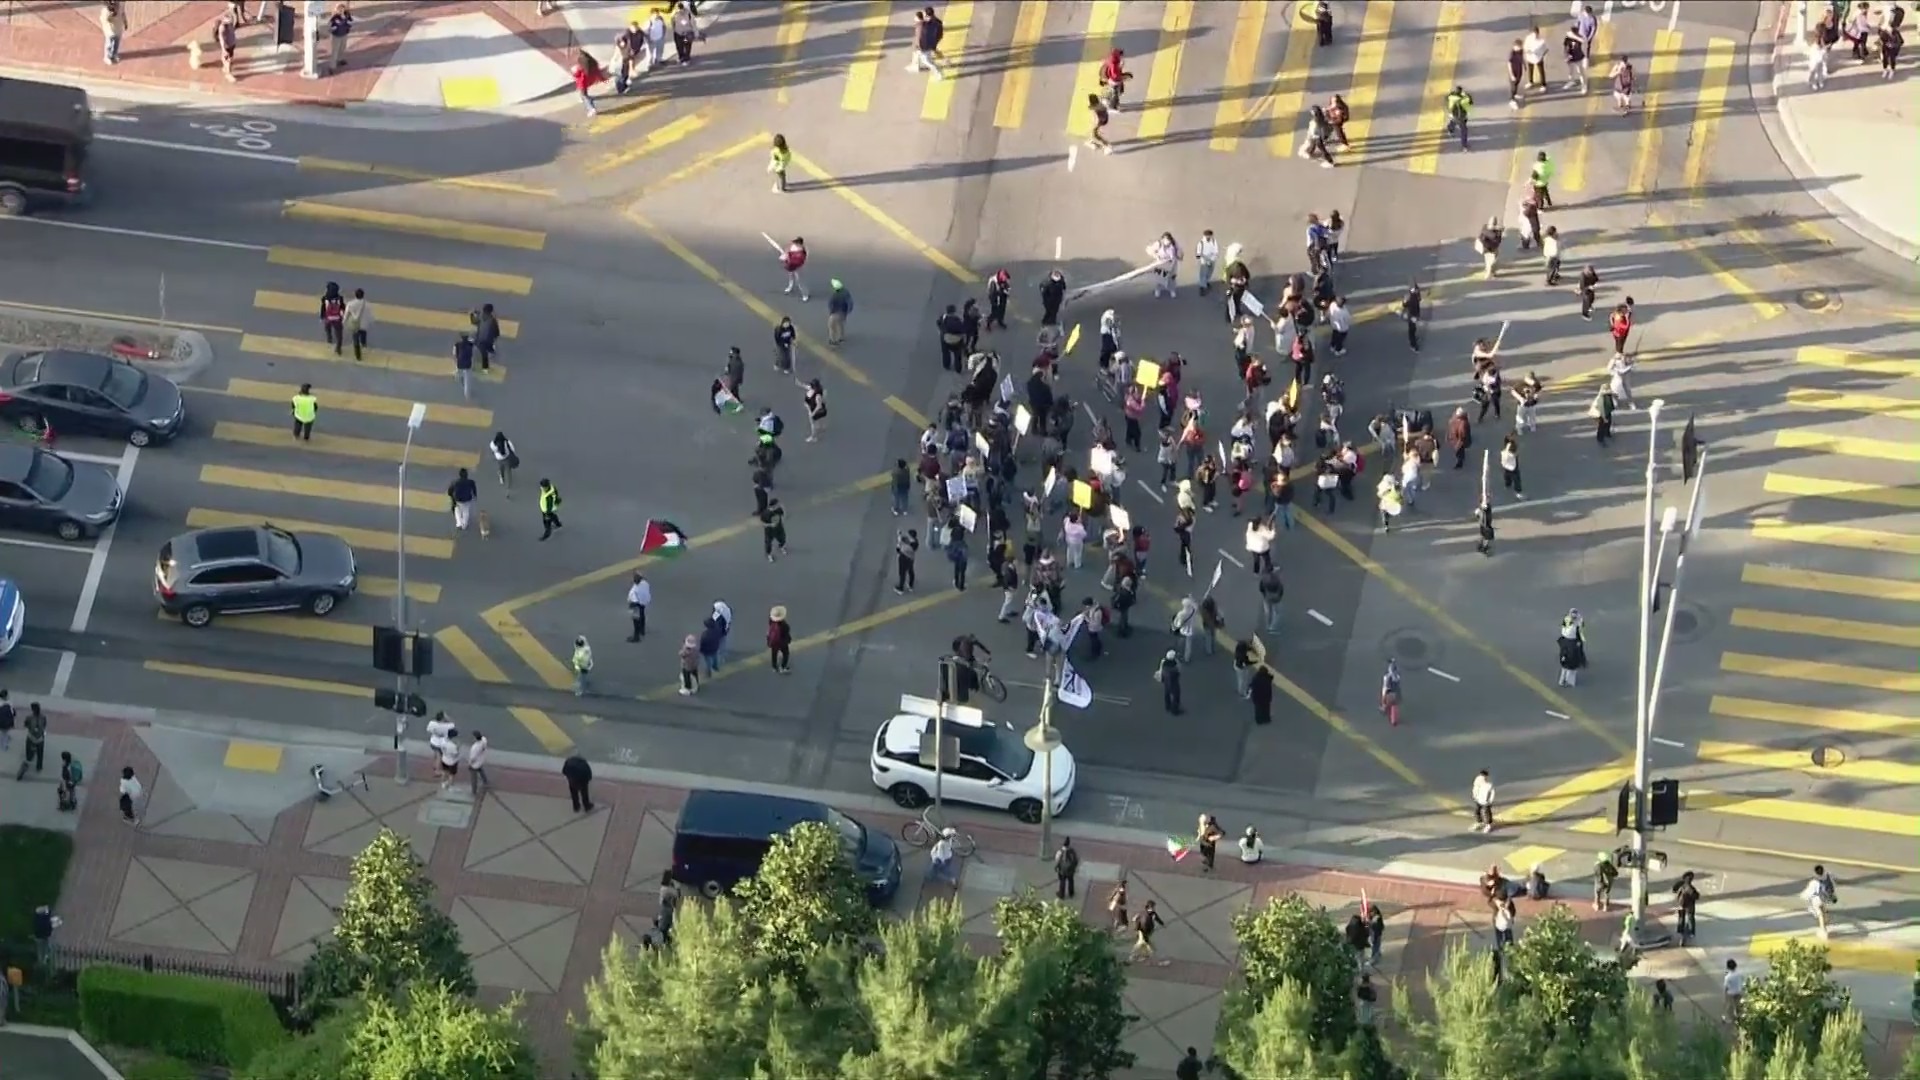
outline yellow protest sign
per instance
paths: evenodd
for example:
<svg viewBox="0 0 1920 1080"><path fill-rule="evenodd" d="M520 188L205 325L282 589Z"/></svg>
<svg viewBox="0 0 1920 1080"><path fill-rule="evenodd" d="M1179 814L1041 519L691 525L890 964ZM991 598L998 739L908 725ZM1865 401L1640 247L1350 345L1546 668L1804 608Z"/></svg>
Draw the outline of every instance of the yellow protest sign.
<svg viewBox="0 0 1920 1080"><path fill-rule="evenodd" d="M1093 506L1093 489L1090 484L1084 481L1076 480L1072 482L1071 499L1074 505L1083 510L1091 510Z"/></svg>
<svg viewBox="0 0 1920 1080"><path fill-rule="evenodd" d="M1154 360L1142 358L1138 363L1136 370L1135 382L1142 387L1150 390L1155 389L1159 386L1162 372L1160 366Z"/></svg>

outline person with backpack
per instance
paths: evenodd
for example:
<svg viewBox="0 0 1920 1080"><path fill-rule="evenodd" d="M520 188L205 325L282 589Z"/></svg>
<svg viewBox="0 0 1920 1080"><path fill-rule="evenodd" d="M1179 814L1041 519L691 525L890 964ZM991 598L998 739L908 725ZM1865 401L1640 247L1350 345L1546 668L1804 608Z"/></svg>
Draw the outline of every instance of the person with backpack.
<svg viewBox="0 0 1920 1080"><path fill-rule="evenodd" d="M1471 95L1460 84L1447 94L1444 103L1444 107L1446 119L1445 134L1449 135L1458 134L1461 150L1469 150L1469 115L1473 100Z"/></svg>
<svg viewBox="0 0 1920 1080"><path fill-rule="evenodd" d="M1696 908L1701 894L1695 882L1695 872L1686 871L1672 889L1677 908L1676 928L1683 948L1688 945L1697 932Z"/></svg>
<svg viewBox="0 0 1920 1080"><path fill-rule="evenodd" d="M1619 871L1610 854L1605 851L1597 854L1593 872L1593 908L1597 911L1608 911L1611 907L1611 894L1619 875Z"/></svg>
<svg viewBox="0 0 1920 1080"><path fill-rule="evenodd" d="M1053 868L1056 879L1056 898L1063 901L1076 897L1076 880L1080 864L1080 857L1078 851L1072 847L1070 838L1063 838L1053 858Z"/></svg>
<svg viewBox="0 0 1920 1080"><path fill-rule="evenodd" d="M483 303L479 309L469 316L473 326L473 339L481 372L489 371L501 335L501 328L492 303Z"/></svg>
<svg viewBox="0 0 1920 1080"><path fill-rule="evenodd" d="M336 355L342 355L345 344L345 330L346 298L342 295L340 286L334 282L327 282L319 303L319 316L322 323L325 342L332 347Z"/></svg>
<svg viewBox="0 0 1920 1080"><path fill-rule="evenodd" d="M1820 937L1825 940L1829 933L1828 909L1837 902L1837 890L1833 879L1823 865L1815 865L1811 877L1802 891L1801 898L1815 919Z"/></svg>
<svg viewBox="0 0 1920 1080"><path fill-rule="evenodd" d="M57 809L62 812L74 812L77 808L77 789L83 778L83 768L70 751L63 751L60 756L61 760L57 790Z"/></svg>

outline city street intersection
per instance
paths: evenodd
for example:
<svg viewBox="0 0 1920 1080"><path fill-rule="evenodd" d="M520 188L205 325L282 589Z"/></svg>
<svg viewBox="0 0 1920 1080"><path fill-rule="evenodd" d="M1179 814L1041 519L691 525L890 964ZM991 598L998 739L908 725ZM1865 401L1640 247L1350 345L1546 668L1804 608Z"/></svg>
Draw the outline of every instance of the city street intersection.
<svg viewBox="0 0 1920 1080"><path fill-rule="evenodd" d="M1779 159L1747 93L1747 52L1772 43L1758 2L1615 11L1595 54L1633 56L1650 95L1624 118L1607 107L1600 65L1590 95L1555 88L1512 111L1502 105L1505 43L1527 31L1518 7L1369 0L1322 50L1289 4L946 4L954 79L904 72L905 5L777 5L734 2L701 65L648 83L589 122L570 112L442 133L367 129L282 106L218 112L102 98L95 204L82 212L5 224L0 315L76 312L199 329L219 358L190 388L187 437L141 454L83 632L70 629L87 558L0 547L34 604L26 650L0 670L17 701L44 694L381 733L368 646L405 582L411 621L440 644L426 698L504 747L808 787L865 792L872 735L903 693L931 694L936 659L961 632L982 637L1013 692L995 718L1032 724L1042 682L976 556L969 590L954 592L939 552L923 553L917 593L892 594L893 534L924 520L890 515L884 474L957 386L940 372L934 318L1004 266L1014 279L1014 327L992 340L1017 370L1030 354L1039 280L1055 265L1078 287L1136 268L1158 233L1244 244L1263 299L1296 270L1305 215L1338 210L1350 223L1338 280L1359 322L1346 358L1348 438L1392 403L1448 413L1468 403L1471 342L1498 334L1509 385L1533 371L1548 383L1539 433L1525 440L1526 501L1501 495L1494 557L1473 552L1477 470L1512 418L1480 424L1466 470L1442 472L1403 527L1379 533L1370 460L1358 501L1322 517L1300 504L1275 553L1288 589L1282 632L1264 637L1280 681L1276 724L1255 729L1222 654L1195 660L1182 719L1165 715L1152 676L1175 604L1222 565L1221 606L1235 635L1258 619L1236 519L1202 515L1191 580L1174 565L1171 500L1139 454L1121 502L1157 541L1136 635L1085 668L1095 705L1052 713L1084 771L1067 819L1181 832L1204 810L1306 848L1469 867L1500 859L1574 878L1612 838L1613 794L1630 771L1646 413L1621 411L1611 448L1596 447L1586 410L1608 356L1604 311L1633 296L1636 399L1664 398L1657 505L1687 508L1673 440L1689 415L1710 447L1704 528L1687 564L1656 724L1655 775L1681 778L1689 796L1681 825L1654 841L1678 862L1794 880L1815 860L1897 891L1916 880L1916 680L1913 380L1920 372L1911 268L1831 221ZM150 578L158 545L189 527L261 520L344 536L361 555L362 593L330 618L248 615L197 632L155 615ZM1182 352L1217 415L1236 397L1219 306L1194 296L1189 262L1179 298L1151 299L1142 281L1068 307L1089 338L1111 306L1136 357ZM1592 262L1603 278L1594 322L1509 238L1500 275L1483 282L1470 236L1513 208L1538 150L1558 162L1553 211L1569 272ZM777 493L788 509L789 555L770 564L751 517L748 416L715 416L706 390L732 344L747 356L746 405L777 407L789 424ZM736 611L735 662L691 700L674 695L677 647L718 599ZM359 364L322 346L314 310L326 281L368 290L375 346ZM1117 45L1138 74L1105 156L1078 145L1095 62ZM500 368L462 398L448 353L470 310L489 301L504 319ZM1297 159L1299 116L1334 92L1354 106L1353 147L1331 171ZM800 393L773 369L772 325L785 314L801 327L798 374L823 380L832 409L818 442L806 443ZM1554 631L1570 607L1585 616L1593 664L1575 688L1555 688ZM493 536L453 535L444 490L460 467L476 471ZM1492 769L1510 830L1469 840L1464 815L1470 778ZM768 672L759 637L771 606L788 607L797 640L793 676ZM1458 82L1480 98L1467 152L1439 132L1437 99ZM1429 296L1423 352L1412 353L1390 308L1414 280ZM804 235L811 302L782 294L775 246ZM672 562L638 555L648 518L684 527L692 550ZM827 280L844 280L856 303L843 348L824 344ZM290 439L285 400L311 381L322 410L311 444ZM626 589L636 569L654 584L647 639L627 644ZM495 483L485 442L500 430L525 459L510 501ZM540 544L532 488L547 476L563 491L565 528ZM1406 673L1404 722L1391 730L1374 707L1388 657ZM411 402L428 405L404 475L405 536L395 537L396 479ZM774 131L797 151L791 192L774 194L764 164ZM1067 360L1066 392L1097 407L1090 340ZM592 694L575 699L566 657L584 633L598 660ZM1069 578L1067 597L1104 599L1091 568ZM68 448L115 459L121 448L74 439Z"/></svg>

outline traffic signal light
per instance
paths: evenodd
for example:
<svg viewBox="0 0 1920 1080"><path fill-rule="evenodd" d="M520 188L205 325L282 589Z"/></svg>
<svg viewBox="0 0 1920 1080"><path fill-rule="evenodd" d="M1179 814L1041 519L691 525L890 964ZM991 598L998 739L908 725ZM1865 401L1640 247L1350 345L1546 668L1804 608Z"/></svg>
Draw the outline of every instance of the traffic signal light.
<svg viewBox="0 0 1920 1080"><path fill-rule="evenodd" d="M1616 834L1631 828L1632 816L1632 809L1634 798L1634 788L1631 782L1622 784L1617 796L1616 817Z"/></svg>
<svg viewBox="0 0 1920 1080"><path fill-rule="evenodd" d="M1679 781L1671 779L1657 779L1651 782L1649 793L1648 826L1658 828L1677 824L1680 812L1680 796Z"/></svg>
<svg viewBox="0 0 1920 1080"><path fill-rule="evenodd" d="M419 693L408 693L404 694L392 689L383 688L374 690L374 701L377 708L394 713L404 713L417 717L425 717L428 707L426 700Z"/></svg>
<svg viewBox="0 0 1920 1080"><path fill-rule="evenodd" d="M1697 436L1694 417L1690 415L1680 437L1681 460L1683 475L1683 482L1691 483L1698 473L1698 469L1701 443Z"/></svg>
<svg viewBox="0 0 1920 1080"><path fill-rule="evenodd" d="M404 632L392 627L375 627L373 635L373 665L377 670L393 674L423 677L431 675L433 667L433 638L421 634Z"/></svg>

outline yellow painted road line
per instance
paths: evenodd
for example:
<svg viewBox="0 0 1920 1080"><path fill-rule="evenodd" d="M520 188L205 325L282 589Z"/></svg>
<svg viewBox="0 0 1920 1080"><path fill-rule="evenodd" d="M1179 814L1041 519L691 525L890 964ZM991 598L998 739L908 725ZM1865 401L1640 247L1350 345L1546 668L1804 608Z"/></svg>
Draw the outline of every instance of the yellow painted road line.
<svg viewBox="0 0 1920 1080"><path fill-rule="evenodd" d="M1779 860L1802 867L1822 863L1830 867L1838 867L1898 875L1920 874L1920 868L1827 854L1790 851L1776 847L1760 847L1709 841L1666 835L1661 838L1664 843L1707 850L1765 857ZM1614 831L1612 821L1598 822L1597 834L1612 835Z"/></svg>
<svg viewBox="0 0 1920 1080"><path fill-rule="evenodd" d="M1726 652L1721 655L1720 668L1725 672L1880 690L1889 693L1913 693L1920 690L1920 673L1735 652Z"/></svg>
<svg viewBox="0 0 1920 1080"><path fill-rule="evenodd" d="M282 246L268 248L267 259L271 264L352 276L367 276L398 279L449 287L472 289L488 295L507 294L525 296L531 293L534 281L529 277L412 261Z"/></svg>
<svg viewBox="0 0 1920 1080"><path fill-rule="evenodd" d="M316 431L310 440L294 440L289 425L273 427L220 420L215 425L211 436L214 440L252 446L322 454L399 464L406 447L400 443L332 435ZM410 460L415 465L443 468L472 467L478 459L478 450L471 452L416 446L412 448ZM325 400L323 396L319 424L325 425Z"/></svg>
<svg viewBox="0 0 1920 1080"><path fill-rule="evenodd" d="M921 119L931 121L945 121L949 116L955 83L959 75L968 32L974 16L974 0L952 0L946 6L942 17L946 27L940 50L946 59L946 77L936 79L929 76L922 104Z"/></svg>
<svg viewBox="0 0 1920 1080"><path fill-rule="evenodd" d="M472 325L469 310L451 311L409 307L375 300L371 302L373 317L373 334L377 335L384 326L392 325L443 331L453 334L471 331ZM253 303L256 309L309 316L318 321L318 298L314 296L270 290L256 290ZM510 339L518 337L519 324L517 320L499 319L501 337Z"/></svg>
<svg viewBox="0 0 1920 1080"><path fill-rule="evenodd" d="M1754 521L1750 534L1757 539L1770 542L1824 545L1864 551L1920 556L1920 536L1884 532L1837 525L1800 525L1772 519Z"/></svg>
<svg viewBox="0 0 1920 1080"><path fill-rule="evenodd" d="M283 676L243 670L213 668L196 665L156 661L148 661L143 664L144 669L155 673L241 684L317 693L371 700L372 689L352 684Z"/></svg>
<svg viewBox="0 0 1920 1080"><path fill-rule="evenodd" d="M1883 486L1849 481L1834 481L1783 474L1767 473L1764 482L1764 490L1771 494L1788 496L1824 498L1908 510L1920 510L1920 488Z"/></svg>
<svg viewBox="0 0 1920 1080"><path fill-rule="evenodd" d="M389 231L453 241L531 251L543 250L546 243L545 232L448 219L335 205L308 200L287 200L283 205L282 216L296 221Z"/></svg>
<svg viewBox="0 0 1920 1080"><path fill-rule="evenodd" d="M506 684L510 681L504 670L488 656L465 631L456 626L449 626L435 633L434 638L440 645L471 677L480 682L494 684Z"/></svg>
<svg viewBox="0 0 1920 1080"><path fill-rule="evenodd" d="M869 110L893 10L890 0L870 0L866 13L860 21L860 45L847 70L847 80L841 100L841 110L863 113Z"/></svg>
<svg viewBox="0 0 1920 1080"><path fill-rule="evenodd" d="M387 507L395 505L395 490L389 485L353 483L228 466L207 465L201 468L199 478L201 483L254 490L263 492ZM447 511L449 499L444 495L410 488L406 493L407 509L433 513Z"/></svg>
<svg viewBox="0 0 1920 1080"><path fill-rule="evenodd" d="M1737 628L1886 645L1903 648L1920 649L1920 627L1842 619L1742 608L1735 608L1731 614L1730 625Z"/></svg>
<svg viewBox="0 0 1920 1080"><path fill-rule="evenodd" d="M722 150L704 155L656 180L644 185L633 193L632 200L634 204L674 186L740 155L756 149L770 153L772 133L768 132L748 137Z"/></svg>
<svg viewBox="0 0 1920 1080"><path fill-rule="evenodd" d="M1883 415L1904 420L1920 420L1920 400L1814 389L1795 388L1788 391L1787 401L1794 406Z"/></svg>
<svg viewBox="0 0 1920 1080"><path fill-rule="evenodd" d="M1686 811L1705 811L1772 822L1881 834L1906 838L1920 838L1920 817L1910 814L1894 813L1863 808L1825 806L1813 803L1703 791L1686 791L1684 795Z"/></svg>
<svg viewBox="0 0 1920 1080"><path fill-rule="evenodd" d="M1784 430L1776 433L1774 444L1776 449L1807 450L1838 455L1907 463L1920 463L1920 445L1861 437L1837 436L1794 430Z"/></svg>
<svg viewBox="0 0 1920 1080"><path fill-rule="evenodd" d="M1468 7L1462 0L1445 0L1438 14L1438 22L1422 96L1416 104L1417 114L1416 133L1413 141L1415 150L1408 160L1408 172L1430 175L1436 174L1443 142L1449 137L1444 134L1447 118L1444 106L1446 97L1455 85L1461 35Z"/></svg>
<svg viewBox="0 0 1920 1080"><path fill-rule="evenodd" d="M1537 796L1499 809L1498 818L1502 823L1525 824L1553 818L1569 808L1603 793L1611 793L1632 776L1633 770L1630 764L1614 762L1569 777Z"/></svg>
<svg viewBox="0 0 1920 1080"><path fill-rule="evenodd" d="M1845 370L1855 373L1897 377L1920 376L1920 360L1891 358L1819 346L1805 346L1796 351L1796 360L1800 363Z"/></svg>
<svg viewBox="0 0 1920 1080"><path fill-rule="evenodd" d="M1908 603L1920 603L1920 583L1866 576L1839 574L1760 564L1745 564L1742 571L1742 584L1793 589Z"/></svg>
<svg viewBox="0 0 1920 1080"><path fill-rule="evenodd" d="M800 47L805 37L809 0L786 0L781 6L781 15L776 37L777 46L780 50L781 66L776 93L776 103L782 105L790 102L789 83L793 74L797 73Z"/></svg>
<svg viewBox="0 0 1920 1080"><path fill-rule="evenodd" d="M359 549L389 552L398 552L395 536L387 531L349 528L326 523L303 521L255 513L238 513L192 508L187 515L187 524L193 528L244 527L258 526L264 522L292 532L309 532L334 536ZM437 559L451 559L455 544L450 540L409 535L404 540L407 555Z"/></svg>
<svg viewBox="0 0 1920 1080"><path fill-rule="evenodd" d="M303 171L333 172L377 176L481 192L548 198L556 197L558 193L555 189L506 181L491 180L483 177L458 177L435 174L418 170L317 156L303 156L298 159L297 168Z"/></svg>
<svg viewBox="0 0 1920 1080"><path fill-rule="evenodd" d="M1627 191L1632 195L1645 195L1655 190L1658 181L1659 159L1663 140L1661 110L1663 101L1674 80L1682 44L1682 34L1663 29L1655 31L1655 44L1645 80L1640 110L1642 120L1635 158L1630 169Z"/></svg>
<svg viewBox="0 0 1920 1080"><path fill-rule="evenodd" d="M1717 141L1720 116L1725 110L1729 82L1734 59L1735 43L1728 38L1710 38L1701 76L1701 84L1695 104L1695 113L1689 137L1683 179L1690 205L1699 206L1706 185L1709 159Z"/></svg>
<svg viewBox="0 0 1920 1080"><path fill-rule="evenodd" d="M215 625L223 630L236 630L267 635L358 647L371 648L373 627L336 621L330 619L296 615L251 614L245 616L219 620ZM156 612L158 622L177 622L177 616Z"/></svg>
<svg viewBox="0 0 1920 1080"><path fill-rule="evenodd" d="M621 103L624 107L615 108L602 106L597 115L587 122L588 137L600 137L631 124L652 114L667 102L664 98L634 100L630 103Z"/></svg>
<svg viewBox="0 0 1920 1080"><path fill-rule="evenodd" d="M324 403L329 410L400 419L409 417L413 402L406 398L354 393L326 388ZM298 389L297 385L242 379L230 379L222 392L227 396L248 400L268 402L286 407ZM427 420L432 423L486 430L494 428L492 410L476 407L447 405L435 402L429 406Z"/></svg>
<svg viewBox="0 0 1920 1080"><path fill-rule="evenodd" d="M554 689L569 689L572 685L574 676L570 664L556 656L543 645L534 634L510 613L483 615L483 619L504 644L522 660L547 687Z"/></svg>
<svg viewBox="0 0 1920 1080"><path fill-rule="evenodd" d="M847 186L811 159L796 152L792 163L817 182L834 192L857 211L959 282L970 285L978 285L984 276L973 272L934 246L926 242L852 188Z"/></svg>
<svg viewBox="0 0 1920 1080"><path fill-rule="evenodd" d="M1022 125L1031 88L1034 63L1037 47L1044 34L1044 24L1047 8L1046 0L1021 0L995 106L994 126L1001 130L1016 129Z"/></svg>
<svg viewBox="0 0 1920 1080"><path fill-rule="evenodd" d="M664 248L700 275L746 307L771 327L780 325L781 316L759 298L723 274L702 257L648 220L629 209L626 216ZM927 422L926 416L902 400L874 384L868 376L834 351L823 346L804 330L795 340L805 351L820 360L842 377L879 395L890 410L923 428Z"/></svg>
<svg viewBox="0 0 1920 1080"><path fill-rule="evenodd" d="M1082 58L1075 73L1074 91L1066 122L1067 134L1084 139L1092 133L1093 118L1086 108L1087 96L1100 92L1098 73L1111 48L1111 41L1117 29L1121 5L1119 0L1093 0L1083 41ZM1248 6L1257 8L1263 6L1257 4Z"/></svg>
<svg viewBox="0 0 1920 1080"><path fill-rule="evenodd" d="M816 648L914 616L953 601L965 595L957 590L942 590L936 594L917 598L849 621L820 632L795 639L791 646L792 651L800 652ZM768 666L769 656L764 649L751 655L738 658L730 662L718 672L704 677L703 686ZM670 700L678 695L679 683L677 678L673 682L642 694L640 699L651 701Z"/></svg>
<svg viewBox="0 0 1920 1080"><path fill-rule="evenodd" d="M1173 100L1177 94L1180 66L1194 7L1194 0L1165 0L1162 25L1157 47L1151 62L1144 100L1140 105L1136 136L1142 140L1156 140L1165 137L1169 128Z"/></svg>
<svg viewBox="0 0 1920 1080"><path fill-rule="evenodd" d="M1270 118L1269 153L1275 157L1285 157L1297 153L1304 122L1313 51L1313 34L1297 20L1286 32L1286 46L1279 68L1269 82L1267 98L1255 111ZM1250 127L1256 120L1250 114L1246 120Z"/></svg>
<svg viewBox="0 0 1920 1080"><path fill-rule="evenodd" d="M1920 736L1920 720L1862 710L1826 709L1732 696L1714 696L1709 703L1709 712L1716 716L1827 730L1871 737L1887 736L1909 738Z"/></svg>
<svg viewBox="0 0 1920 1080"><path fill-rule="evenodd" d="M575 743L548 713L538 709L515 706L508 709L509 714L533 735L549 753L559 755L571 748Z"/></svg>
<svg viewBox="0 0 1920 1080"><path fill-rule="evenodd" d="M240 351L258 355L356 366L452 380L454 371L451 353L440 357L378 349L367 349L363 360L355 361L350 353L340 354L321 341L280 337L247 333L241 336ZM505 367L496 361L488 373L475 372L475 377L483 381L502 381L507 373Z"/></svg>
<svg viewBox="0 0 1920 1080"><path fill-rule="evenodd" d="M1920 950L1855 941L1823 938L1812 932L1772 932L1753 934L1748 945L1749 955L1767 957L1783 948L1788 941L1797 940L1820 948L1834 969L1905 977L1913 975L1920 960Z"/></svg>
<svg viewBox="0 0 1920 1080"><path fill-rule="evenodd" d="M1353 66L1353 81L1345 97L1351 111L1346 132L1364 156L1380 80L1387 58L1388 39L1391 32L1395 5L1393 0L1369 0L1363 18L1359 41L1356 45Z"/></svg>
<svg viewBox="0 0 1920 1080"><path fill-rule="evenodd" d="M1530 845L1514 851L1504 857L1503 862L1518 875L1528 874L1536 867L1544 866L1552 860L1568 854L1566 849L1535 845Z"/></svg>
<svg viewBox="0 0 1920 1080"><path fill-rule="evenodd" d="M395 579L363 575L359 578L357 592L362 595L391 599L399 593L399 582ZM406 585L406 592L410 603L437 604L442 594L442 587L436 584L408 581Z"/></svg>
<svg viewBox="0 0 1920 1080"><path fill-rule="evenodd" d="M1752 309L1760 320L1770 320L1785 314L1785 305L1767 299L1719 262L1709 251L1705 242L1685 235L1660 218L1657 213L1649 213L1649 223L1705 269L1712 278L1731 294L1738 297Z"/></svg>
<svg viewBox="0 0 1920 1080"><path fill-rule="evenodd" d="M1209 148L1213 151L1230 153L1237 150L1241 139L1267 110L1256 66L1265 23L1267 5L1262 3L1244 3L1239 5L1229 46ZM1276 80L1289 78L1294 68L1288 62L1276 76ZM1291 62L1293 39L1297 34L1289 32L1288 53Z"/></svg>
<svg viewBox="0 0 1920 1080"><path fill-rule="evenodd" d="M1598 27L1588 64L1589 87L1581 130L1561 164L1561 168L1556 178L1556 187L1573 193L1585 190L1588 161L1595 128L1611 100L1611 88L1607 75L1610 70L1614 54L1613 45L1614 26L1609 22Z"/></svg>
<svg viewBox="0 0 1920 1080"><path fill-rule="evenodd" d="M711 125L719 110L717 106L710 106L688 114L655 128L634 144L607 155L585 169L588 175L601 175L679 142Z"/></svg>
<svg viewBox="0 0 1920 1080"><path fill-rule="evenodd" d="M1808 771L1821 778L1858 783L1908 785L1920 784L1920 767L1881 760L1847 760L1834 764L1816 764L1808 752L1780 750L1731 742L1703 741L1698 745L1698 755L1702 760L1769 770Z"/></svg>

